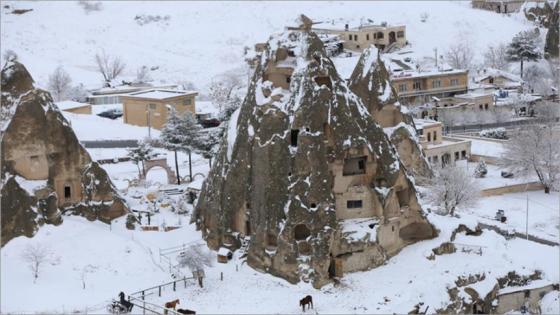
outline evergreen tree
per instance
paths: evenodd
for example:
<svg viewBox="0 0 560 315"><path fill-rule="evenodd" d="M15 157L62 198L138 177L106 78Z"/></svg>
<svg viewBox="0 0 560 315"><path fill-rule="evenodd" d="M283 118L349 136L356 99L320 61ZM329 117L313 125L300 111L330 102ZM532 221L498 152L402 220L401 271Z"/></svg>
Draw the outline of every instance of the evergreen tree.
<svg viewBox="0 0 560 315"><path fill-rule="evenodd" d="M149 143L144 141L140 141L137 148L128 149L128 153L127 156L130 157L132 162L137 166L140 176L146 176L145 171L144 162L153 158L156 155L153 153L153 149ZM140 163L142 167L140 170Z"/></svg>
<svg viewBox="0 0 560 315"><path fill-rule="evenodd" d="M521 65L521 77L523 77L523 64L524 60L530 61L534 61L542 57L538 47L538 40L539 36L537 31L523 31L515 35L508 47L507 52L508 59L511 61L520 61Z"/></svg>
<svg viewBox="0 0 560 315"><path fill-rule="evenodd" d="M197 121L195 116L190 112L186 112L182 115L179 115L173 107L171 107L169 113L167 121L162 131L160 136L165 148L175 152L175 162L177 178L177 183L180 184L180 179L177 155L177 151L187 152L189 159L189 177L192 182L192 161L191 157L192 151L196 146L199 140L199 132L201 128Z"/></svg>

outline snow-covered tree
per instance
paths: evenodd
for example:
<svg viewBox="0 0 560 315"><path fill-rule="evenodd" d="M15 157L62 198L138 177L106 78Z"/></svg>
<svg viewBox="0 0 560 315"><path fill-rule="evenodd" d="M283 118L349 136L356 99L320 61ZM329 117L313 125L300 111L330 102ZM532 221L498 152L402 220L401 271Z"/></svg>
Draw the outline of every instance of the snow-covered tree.
<svg viewBox="0 0 560 315"><path fill-rule="evenodd" d="M478 187L472 176L462 169L454 166L448 166L437 171L433 179L431 179L428 194L428 198L433 204L438 206L443 210L443 214L454 215L458 207L465 209L474 206L479 196L479 192Z"/></svg>
<svg viewBox="0 0 560 315"><path fill-rule="evenodd" d="M481 178L485 177L488 171L487 170L487 166L484 160L480 160L476 167L475 166L474 175L477 178Z"/></svg>
<svg viewBox="0 0 560 315"><path fill-rule="evenodd" d="M119 56L111 56L106 54L105 51L100 52L95 55L95 60L98 72L102 75L104 80L107 84L120 75L121 75L124 70L126 65Z"/></svg>
<svg viewBox="0 0 560 315"><path fill-rule="evenodd" d="M146 176L145 171L144 162L152 159L155 155L152 147L149 142L143 141L138 142L138 147L129 149L128 148L128 152L127 156L130 157L132 162L137 166L140 176Z"/></svg>
<svg viewBox="0 0 560 315"><path fill-rule="evenodd" d="M172 106L169 111L167 122L161 132L160 137L165 147L169 150L174 151L175 155L175 160L178 184L180 184L180 179L177 155L178 150L179 151L188 153L189 163L189 177L192 182L192 151L195 150L199 140L199 131L202 129L193 113L187 111L180 116Z"/></svg>
<svg viewBox="0 0 560 315"><path fill-rule="evenodd" d="M40 273L40 269L42 265L51 261L52 253L50 249L44 245L40 244L34 244L26 246L21 255L22 259L27 263L31 271L34 278L34 284L38 278Z"/></svg>
<svg viewBox="0 0 560 315"><path fill-rule="evenodd" d="M221 140L224 133L224 128L220 126L219 127L204 129L200 134L199 140L196 146L197 151L205 158L209 160L209 164L211 168L212 163L212 159L216 154Z"/></svg>
<svg viewBox="0 0 560 315"><path fill-rule="evenodd" d="M446 56L446 60L453 68L458 69L469 69L472 67L472 63L474 56L474 52L471 47L468 41L464 40L462 41L450 46L445 55Z"/></svg>
<svg viewBox="0 0 560 315"><path fill-rule="evenodd" d="M183 267L187 267L190 271L199 275L198 280L201 287L202 285L202 279L200 276L204 271L206 267L212 267L213 256L211 252L207 251L201 246L191 245L178 257L179 266Z"/></svg>
<svg viewBox="0 0 560 315"><path fill-rule="evenodd" d="M545 193L549 193L552 188L557 188L560 180L560 135L552 129L552 125L536 125L523 128L516 136L511 138L505 145L505 151L502 158L504 163L510 170L518 172L523 175L535 174L544 187Z"/></svg>
<svg viewBox="0 0 560 315"><path fill-rule="evenodd" d="M138 67L136 74L135 82L138 83L146 83L152 81L152 79L150 76L149 71L150 71L148 67L147 66L143 66L139 68Z"/></svg>
<svg viewBox="0 0 560 315"><path fill-rule="evenodd" d="M12 50L9 49L5 51L3 55L3 58L5 62L12 61L16 61L18 59L18 55Z"/></svg>
<svg viewBox="0 0 560 315"><path fill-rule="evenodd" d="M539 49L539 33L536 31L522 31L514 36L512 40L507 49L507 57L509 61L520 61L520 69L521 77L523 77L523 61L535 61L539 59L542 55Z"/></svg>
<svg viewBox="0 0 560 315"><path fill-rule="evenodd" d="M228 120L231 115L241 104L243 91L246 86L245 81L246 79L242 73L244 71L229 71L215 77L209 87L209 97L212 102L218 106L221 120Z"/></svg>
<svg viewBox="0 0 560 315"><path fill-rule="evenodd" d="M70 88L67 95L67 98L74 101L79 102L85 102L87 98L88 94L88 92L82 83L79 84Z"/></svg>
<svg viewBox="0 0 560 315"><path fill-rule="evenodd" d="M71 81L70 75L66 72L62 66L58 66L53 73L49 75L48 84L48 89L51 93L56 101L61 101L66 99L71 89Z"/></svg>
<svg viewBox="0 0 560 315"><path fill-rule="evenodd" d="M489 67L502 70L506 70L508 65L507 46L501 43L495 46L490 45L484 54L484 65Z"/></svg>

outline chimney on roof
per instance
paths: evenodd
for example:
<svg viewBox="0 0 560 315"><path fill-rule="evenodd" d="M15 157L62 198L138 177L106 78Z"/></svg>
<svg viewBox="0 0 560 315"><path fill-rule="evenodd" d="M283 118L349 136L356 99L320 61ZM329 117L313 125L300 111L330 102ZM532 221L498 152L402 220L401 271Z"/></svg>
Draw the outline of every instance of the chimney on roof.
<svg viewBox="0 0 560 315"><path fill-rule="evenodd" d="M345 29L347 32L349 28L349 24L345 24Z"/></svg>

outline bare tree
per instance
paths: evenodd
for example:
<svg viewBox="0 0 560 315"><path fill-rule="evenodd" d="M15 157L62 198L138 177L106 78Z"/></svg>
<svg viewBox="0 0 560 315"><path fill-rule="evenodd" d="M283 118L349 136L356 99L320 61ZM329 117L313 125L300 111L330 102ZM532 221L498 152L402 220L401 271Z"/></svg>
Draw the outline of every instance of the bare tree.
<svg viewBox="0 0 560 315"><path fill-rule="evenodd" d="M29 266L32 272L34 279L34 284L39 276L41 264L42 265L50 261L52 253L50 249L41 244L33 244L26 247L22 253L22 257Z"/></svg>
<svg viewBox="0 0 560 315"><path fill-rule="evenodd" d="M152 79L150 76L149 72L149 68L147 66L143 66L137 69L137 70L135 82L140 83L146 83L152 81Z"/></svg>
<svg viewBox="0 0 560 315"><path fill-rule="evenodd" d="M11 61L16 61L18 58L17 54L12 50L9 49L5 51L3 55L4 61L8 62Z"/></svg>
<svg viewBox="0 0 560 315"><path fill-rule="evenodd" d="M71 89L71 79L69 75L62 66L58 66L53 73L49 75L48 84L48 88L51 93L56 101L60 101L66 99Z"/></svg>
<svg viewBox="0 0 560 315"><path fill-rule="evenodd" d="M506 70L508 66L507 55L507 46L501 42L500 44L496 46L490 45L484 54L484 62L485 66L495 68L495 69Z"/></svg>
<svg viewBox="0 0 560 315"><path fill-rule="evenodd" d="M246 78L238 71L228 71L214 78L209 87L209 96L212 102L218 106L220 113L220 115L223 120L227 120L236 109L241 105L242 99L242 95L246 86L245 81Z"/></svg>
<svg viewBox="0 0 560 315"><path fill-rule="evenodd" d="M95 60L97 67L99 73L103 76L104 80L108 83L120 75L124 71L126 64L122 61L120 57L116 56L111 56L106 54L105 51L95 54Z"/></svg>
<svg viewBox="0 0 560 315"><path fill-rule="evenodd" d="M514 171L518 172L522 175L526 175L535 174L544 187L545 193L549 193L552 188L557 188L560 177L560 136L558 130L554 130L552 123L548 125L544 124L525 127L521 130L506 143L502 160L505 166Z"/></svg>
<svg viewBox="0 0 560 315"><path fill-rule="evenodd" d="M178 258L179 266L189 268L193 274L197 274L198 276L199 285L202 287L202 280L201 276L204 272L205 267L212 267L213 256L211 252L204 250L202 246L198 245L190 245Z"/></svg>
<svg viewBox="0 0 560 315"><path fill-rule="evenodd" d="M453 68L460 69L470 69L472 66L472 62L474 57L474 53L468 41L465 40L450 46L446 53L446 60Z"/></svg>
<svg viewBox="0 0 560 315"><path fill-rule="evenodd" d="M478 187L472 176L462 169L454 166L448 166L436 172L436 176L430 180L428 199L435 205L441 207L443 215L454 215L458 207L465 209L474 206L479 196L479 192Z"/></svg>

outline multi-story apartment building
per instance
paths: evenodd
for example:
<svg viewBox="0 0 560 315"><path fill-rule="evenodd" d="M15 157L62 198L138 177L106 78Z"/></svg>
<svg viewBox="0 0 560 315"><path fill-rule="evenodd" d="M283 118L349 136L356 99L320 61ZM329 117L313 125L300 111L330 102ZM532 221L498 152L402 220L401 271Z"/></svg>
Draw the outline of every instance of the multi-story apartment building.
<svg viewBox="0 0 560 315"><path fill-rule="evenodd" d="M406 70L392 73L391 78L392 85L396 90L402 104L408 104L425 103L431 101L432 97L442 98L467 93L468 89L468 70L458 70L453 69L444 71L434 70L422 72Z"/></svg>

